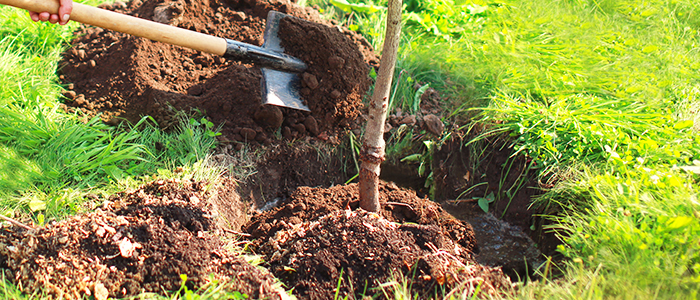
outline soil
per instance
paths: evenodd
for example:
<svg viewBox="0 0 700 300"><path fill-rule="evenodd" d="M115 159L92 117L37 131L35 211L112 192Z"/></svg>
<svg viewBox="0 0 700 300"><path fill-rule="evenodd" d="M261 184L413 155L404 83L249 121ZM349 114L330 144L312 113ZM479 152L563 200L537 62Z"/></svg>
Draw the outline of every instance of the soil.
<svg viewBox="0 0 700 300"><path fill-rule="evenodd" d="M469 252L449 238L439 226L408 223L397 224L378 215L360 210L344 210L331 213L314 222L304 222L290 229L279 232L262 247L268 258L271 270L290 287L294 288L296 294L302 299L333 299L336 294L344 299L364 298L383 291L388 295L393 294L390 289L382 289L380 285L396 279L402 273L409 278L410 293L425 299L435 298L459 286L470 295L480 284L483 295L496 296L511 289L510 281L499 269L478 265L471 257Z"/></svg>
<svg viewBox="0 0 700 300"><path fill-rule="evenodd" d="M341 280L341 295L355 297L365 290L370 295L379 291L379 284L391 281L396 274L413 274L411 287L413 291L425 297L435 296L435 291L446 291L465 283L465 279L478 277L484 280L484 292L490 295L510 290L510 281L498 267L493 268L479 265L472 256L478 251L473 230L469 224L458 220L445 212L440 205L425 198L418 198L414 191L398 188L395 184L382 182L380 189L381 210L379 214L368 213L357 209L359 202L357 184L342 185L329 188L300 187L292 193L291 197L270 210L254 214L251 222L242 228L256 240L252 248L264 254L274 274L281 279L303 299L332 299ZM478 283L474 282L474 286L465 288L472 291Z"/></svg>
<svg viewBox="0 0 700 300"><path fill-rule="evenodd" d="M0 241L2 245L3 268L8 269L17 286L27 293L44 291L56 298L81 299L85 295L93 295L98 299L132 296L144 291L158 293L178 290L184 282L180 274L186 274L186 285L190 288L197 288L212 280L234 279L227 288L244 293L255 299L265 298L279 299L281 294L273 288L275 277L249 264L239 256L230 252L222 241L207 200L212 195L204 192L207 185L198 182L170 180L166 181L160 180L144 186L138 190L116 194L99 209L39 228L25 231L4 227L0 231Z"/></svg>
<svg viewBox="0 0 700 300"><path fill-rule="evenodd" d="M104 8L204 33L261 46L263 41L263 32L268 11L277 10L299 18L286 18L281 22L280 35L288 53L297 55L311 67L302 77L305 87L302 92L312 110L311 113L261 104L261 72L259 67L234 61L228 61L220 57L86 25L80 29L60 65L61 78L68 90L64 93L67 111L81 111L87 118L100 114L104 121L115 124L124 119L136 124L144 115L152 116L161 127L169 128L177 121L176 112L192 113L196 111L203 113L214 123L221 126L222 140L229 141L270 144L273 132L281 128L284 138L295 138L307 136L333 137L344 128L353 128L359 125L357 118L363 97L369 87L369 64L376 65L378 60L368 43L358 33L336 27L320 18L318 12L310 8L303 8L289 1L255 0L232 1L134 0L126 4L121 2L101 5ZM318 86L308 86L312 76ZM328 72L329 63L334 67Z"/></svg>

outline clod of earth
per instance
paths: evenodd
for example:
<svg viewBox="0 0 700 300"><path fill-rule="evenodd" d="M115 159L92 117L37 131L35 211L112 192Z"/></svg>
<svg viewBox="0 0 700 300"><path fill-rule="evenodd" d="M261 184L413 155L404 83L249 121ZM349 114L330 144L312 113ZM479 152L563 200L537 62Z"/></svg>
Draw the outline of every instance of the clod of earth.
<svg viewBox="0 0 700 300"><path fill-rule="evenodd" d="M328 21L322 20L316 10L299 6L289 1L254 0L237 2L215 1L166 1L148 0L125 3L103 4L104 8L193 30L261 46L267 11L276 10L311 22L288 18L281 21L280 36L287 53L299 57L310 65L307 76L315 78L315 83L307 81L307 92L303 90L302 95L311 109L311 113L284 108L279 111L268 111L261 107L261 72L259 67L226 60L219 57L98 28L82 27L61 63L62 81L74 87L64 94L67 99L65 109L69 111L80 110L90 116L100 113L105 121L115 124L124 119L134 122L149 114L163 127L170 127L176 121L175 110L188 112L192 109L203 111L212 122L222 126L222 139L229 141L269 144L273 132L282 126L289 138L323 134L334 137L343 127L359 127L358 116L362 98L370 85L368 64L376 64L376 56L367 42L356 33L345 29L341 32ZM258 132L254 139L239 133L248 129ZM308 117L313 117L317 124L307 124Z"/></svg>

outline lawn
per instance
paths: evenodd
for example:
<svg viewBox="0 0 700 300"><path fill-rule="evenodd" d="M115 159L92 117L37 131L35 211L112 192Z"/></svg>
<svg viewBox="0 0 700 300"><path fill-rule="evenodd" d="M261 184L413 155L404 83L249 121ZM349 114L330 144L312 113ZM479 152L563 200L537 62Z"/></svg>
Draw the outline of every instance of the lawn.
<svg viewBox="0 0 700 300"><path fill-rule="evenodd" d="M413 0L404 2L404 28L390 107L413 113L419 109L421 96L429 86L443 94L444 123L457 122L463 131L473 130L477 140L492 137L506 138L513 157L524 157L537 180L554 184L533 200L533 206L544 208L553 223L545 229L555 231L563 243L557 248L565 260L541 266L538 279L521 284L513 298L620 299L694 299L700 290L700 204L698 200L700 164L700 4L690 0L643 1L603 0L517 1ZM165 133L149 117L136 124L113 127L77 114L67 114L60 108L62 88L56 71L61 54L68 46L76 23L65 26L32 23L25 12L2 6L0 14L0 214L40 225L91 209L93 195L107 195L155 178L182 177L215 178L221 171L207 167L207 159L217 144L206 120L183 114L180 128ZM344 0L308 0L306 5L315 5L327 16L364 35L377 50L383 42L385 1ZM15 298L22 296L7 282L4 297ZM390 142L389 150L405 146L401 140ZM156 151L156 141L167 149Z"/></svg>

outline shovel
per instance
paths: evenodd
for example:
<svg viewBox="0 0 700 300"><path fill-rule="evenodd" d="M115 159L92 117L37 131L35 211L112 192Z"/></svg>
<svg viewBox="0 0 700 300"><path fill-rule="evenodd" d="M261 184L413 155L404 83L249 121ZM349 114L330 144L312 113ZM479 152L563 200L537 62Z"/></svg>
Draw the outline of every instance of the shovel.
<svg viewBox="0 0 700 300"><path fill-rule="evenodd" d="M181 28L118 13L73 2L71 20L128 34L221 56L230 59L261 66L263 75L262 84L262 103L309 111L308 107L303 102L299 94L300 80L298 73L303 72L307 67L304 62L294 57L284 54L278 34L280 20L288 15L274 11L269 12L264 33L264 43L262 47L205 34ZM59 4L57 0L0 0L0 4L8 5L27 10L39 12L46 11L53 13L58 12Z"/></svg>

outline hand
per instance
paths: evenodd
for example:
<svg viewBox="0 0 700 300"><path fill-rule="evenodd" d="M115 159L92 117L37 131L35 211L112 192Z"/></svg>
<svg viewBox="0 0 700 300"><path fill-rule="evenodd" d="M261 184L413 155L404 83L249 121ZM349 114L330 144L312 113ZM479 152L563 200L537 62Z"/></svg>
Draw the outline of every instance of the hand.
<svg viewBox="0 0 700 300"><path fill-rule="evenodd" d="M47 21L53 24L58 22L60 25L64 25L68 22L70 18L70 14L72 10L72 0L59 0L60 6L58 10L58 14L52 14L48 12L29 12L31 19L36 22L41 21Z"/></svg>

